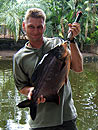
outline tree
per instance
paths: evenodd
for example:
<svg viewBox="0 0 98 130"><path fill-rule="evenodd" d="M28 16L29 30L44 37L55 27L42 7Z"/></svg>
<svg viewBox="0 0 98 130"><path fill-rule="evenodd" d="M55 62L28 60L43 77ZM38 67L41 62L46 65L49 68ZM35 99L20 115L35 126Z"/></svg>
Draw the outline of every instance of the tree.
<svg viewBox="0 0 98 130"><path fill-rule="evenodd" d="M45 3L41 2L43 3L42 6L40 6L39 0L36 1L36 2L33 0L26 0L20 3L17 3L16 0L12 1L14 0L11 1L7 0L7 1L3 3L0 13L0 23L1 23L5 24L10 31L13 32L14 36L14 37L16 40L16 42L19 38L19 34L21 33L22 27L21 29L22 22L24 18L24 15L27 9L32 7L42 7L43 9L43 4Z"/></svg>
<svg viewBox="0 0 98 130"><path fill-rule="evenodd" d="M98 34L98 5L96 1L94 0L84 1L86 0L65 0L67 1L61 0L26 0L18 4L16 0L9 0L3 1L5 0L0 0L0 8L1 6L0 15L0 23L5 23L10 30L10 31L14 33L14 36L16 40L17 41L22 30L21 25L24 18L24 15L27 9L33 7L37 7L42 8L45 12L47 16L47 19L46 24L47 28L45 34L45 36L51 37L56 36L62 36L65 40L67 37L68 23L70 23L74 22L76 12L80 9L83 13L83 15L81 19L80 20L81 28L82 30L79 36L78 36L79 41L83 49L83 42L89 43L88 42L89 40L91 44L91 39L93 39L95 44Z"/></svg>

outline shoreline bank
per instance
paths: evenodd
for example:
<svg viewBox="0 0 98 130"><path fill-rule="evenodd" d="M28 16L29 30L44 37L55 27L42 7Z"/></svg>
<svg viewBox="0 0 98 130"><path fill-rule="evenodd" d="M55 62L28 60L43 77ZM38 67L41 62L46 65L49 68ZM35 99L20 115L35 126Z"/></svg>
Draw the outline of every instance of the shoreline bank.
<svg viewBox="0 0 98 130"><path fill-rule="evenodd" d="M17 51L7 50L3 51L0 51L0 60L12 60L12 59L14 55ZM89 53L82 53L84 61L85 62L92 62L93 61L98 62L98 55L97 54Z"/></svg>

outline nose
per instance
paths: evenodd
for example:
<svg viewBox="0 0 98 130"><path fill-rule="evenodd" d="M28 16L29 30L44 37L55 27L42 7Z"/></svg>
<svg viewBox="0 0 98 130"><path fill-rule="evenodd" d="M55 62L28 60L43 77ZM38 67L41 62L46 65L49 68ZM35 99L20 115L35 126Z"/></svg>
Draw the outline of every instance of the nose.
<svg viewBox="0 0 98 130"><path fill-rule="evenodd" d="M33 32L35 35L39 33L39 32L38 28L34 28L33 31Z"/></svg>

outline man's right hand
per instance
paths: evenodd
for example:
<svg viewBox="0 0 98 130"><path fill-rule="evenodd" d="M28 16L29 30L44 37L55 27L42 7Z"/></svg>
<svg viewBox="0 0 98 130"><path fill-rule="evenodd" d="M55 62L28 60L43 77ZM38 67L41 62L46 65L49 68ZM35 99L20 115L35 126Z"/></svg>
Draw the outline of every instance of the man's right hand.
<svg viewBox="0 0 98 130"><path fill-rule="evenodd" d="M20 90L20 93L26 95L30 101L32 96L32 92L34 89L34 87L31 87L27 86ZM38 98L37 102L38 104L43 103L47 100L42 96L44 95L42 95Z"/></svg>

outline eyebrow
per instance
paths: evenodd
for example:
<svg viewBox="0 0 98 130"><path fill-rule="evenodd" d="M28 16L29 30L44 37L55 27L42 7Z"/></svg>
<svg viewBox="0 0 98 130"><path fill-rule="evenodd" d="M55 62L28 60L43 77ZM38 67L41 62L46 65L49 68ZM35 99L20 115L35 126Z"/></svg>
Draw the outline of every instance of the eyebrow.
<svg viewBox="0 0 98 130"><path fill-rule="evenodd" d="M34 25L30 24L27 26L31 27L30 26L35 28L36 27ZM36 26L38 28L39 27L43 27L43 25L40 25Z"/></svg>

